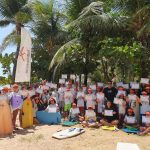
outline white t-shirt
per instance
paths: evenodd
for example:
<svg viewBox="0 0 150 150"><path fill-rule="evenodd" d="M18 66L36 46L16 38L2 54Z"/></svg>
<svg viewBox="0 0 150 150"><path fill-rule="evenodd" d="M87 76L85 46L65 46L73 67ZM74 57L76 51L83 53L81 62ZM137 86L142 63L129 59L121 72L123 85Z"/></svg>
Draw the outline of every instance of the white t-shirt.
<svg viewBox="0 0 150 150"><path fill-rule="evenodd" d="M149 97L149 96L146 95L146 96L141 95L140 98L141 103L142 105L140 107L140 114L145 114L145 112L150 111Z"/></svg>
<svg viewBox="0 0 150 150"><path fill-rule="evenodd" d="M64 100L64 96L65 88L64 87L60 87L58 90L58 99L59 101L63 101Z"/></svg>
<svg viewBox="0 0 150 150"><path fill-rule="evenodd" d="M66 91L64 94L64 100L65 104L71 104L73 101L73 95L71 91Z"/></svg>
<svg viewBox="0 0 150 150"><path fill-rule="evenodd" d="M79 91L77 94L77 106L80 107L84 107L84 100L85 96L84 92Z"/></svg>
<svg viewBox="0 0 150 150"><path fill-rule="evenodd" d="M103 111L104 106L104 102L105 98L104 93L97 93L96 96L98 103L98 113L102 113Z"/></svg>
<svg viewBox="0 0 150 150"><path fill-rule="evenodd" d="M74 117L80 113L78 106L77 108L71 108L70 111L70 116L73 117Z"/></svg>
<svg viewBox="0 0 150 150"><path fill-rule="evenodd" d="M94 110L95 108L95 103L96 105L95 99L96 101L96 96L93 94L87 94L85 97L86 102L87 106L87 110L89 106L92 106Z"/></svg>
<svg viewBox="0 0 150 150"><path fill-rule="evenodd" d="M129 102L129 106L130 104L131 108L135 108L136 106L137 95L133 94L129 94L128 96Z"/></svg>
<svg viewBox="0 0 150 150"><path fill-rule="evenodd" d="M85 117L89 119L92 119L96 117L96 112L95 114L94 110L86 110Z"/></svg>
<svg viewBox="0 0 150 150"><path fill-rule="evenodd" d="M134 124L137 123L136 117L134 116L128 116L126 115L124 119L124 121L130 124Z"/></svg>
<svg viewBox="0 0 150 150"><path fill-rule="evenodd" d="M57 111L58 105L56 104L52 105L48 105L46 109L49 113L56 113Z"/></svg>

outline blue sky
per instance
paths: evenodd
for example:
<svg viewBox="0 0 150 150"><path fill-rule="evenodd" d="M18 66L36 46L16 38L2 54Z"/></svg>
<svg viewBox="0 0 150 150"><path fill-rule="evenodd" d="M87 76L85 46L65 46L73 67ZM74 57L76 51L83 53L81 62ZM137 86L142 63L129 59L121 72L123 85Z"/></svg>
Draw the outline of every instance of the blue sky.
<svg viewBox="0 0 150 150"><path fill-rule="evenodd" d="M7 35L12 32L12 31L14 27L13 25L9 25L9 26L1 28L0 26L0 44L1 46L2 42ZM16 49L16 47L11 45L12 46L7 47L5 51L3 51L3 54L7 53L11 54L10 53L15 51ZM1 63L0 66L0 76L2 76L2 72Z"/></svg>

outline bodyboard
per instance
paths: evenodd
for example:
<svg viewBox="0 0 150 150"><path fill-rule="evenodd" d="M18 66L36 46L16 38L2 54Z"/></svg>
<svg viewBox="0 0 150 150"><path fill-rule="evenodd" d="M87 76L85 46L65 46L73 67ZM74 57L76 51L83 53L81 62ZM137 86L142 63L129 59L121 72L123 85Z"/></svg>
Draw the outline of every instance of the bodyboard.
<svg viewBox="0 0 150 150"><path fill-rule="evenodd" d="M128 143L124 143L118 142L117 145L117 149L115 150L140 150L137 144Z"/></svg>
<svg viewBox="0 0 150 150"><path fill-rule="evenodd" d="M116 129L116 127L115 126L109 127L111 126L102 126L103 131L104 130L115 131Z"/></svg>
<svg viewBox="0 0 150 150"><path fill-rule="evenodd" d="M25 99L27 100L24 100L22 108L22 126L23 128L27 128L33 126L33 114L32 103L30 99Z"/></svg>
<svg viewBox="0 0 150 150"><path fill-rule="evenodd" d="M63 123L62 121L62 126L70 126L68 127L76 125L78 122L65 121Z"/></svg>
<svg viewBox="0 0 150 150"><path fill-rule="evenodd" d="M61 116L59 112L53 113L49 113L45 111L37 111L36 113L36 117L38 121L42 124L59 124L61 121Z"/></svg>
<svg viewBox="0 0 150 150"><path fill-rule="evenodd" d="M12 134L13 130L12 121L11 111L9 106L6 100L2 100L1 98L3 98L1 95L0 100L0 137L7 136L5 135Z"/></svg>
<svg viewBox="0 0 150 150"><path fill-rule="evenodd" d="M68 128L70 129L63 130L59 132L53 134L52 137L58 139L64 139L73 137L81 134L85 132L85 130L81 128Z"/></svg>

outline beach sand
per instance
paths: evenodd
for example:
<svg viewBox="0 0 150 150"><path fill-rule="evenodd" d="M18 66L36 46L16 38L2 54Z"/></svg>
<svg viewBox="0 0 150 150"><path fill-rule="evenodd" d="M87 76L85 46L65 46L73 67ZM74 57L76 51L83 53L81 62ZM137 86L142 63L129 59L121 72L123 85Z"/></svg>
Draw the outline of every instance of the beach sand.
<svg viewBox="0 0 150 150"><path fill-rule="evenodd" d="M139 145L140 150L150 150L150 136L146 136L142 137L135 135L130 134L130 135L127 134L121 131L116 131L118 132L112 131L105 131L100 128L98 129L93 129L85 128L85 133L82 134L78 136L67 139L61 140L59 140L52 138L52 134L60 130L67 129L67 127L63 127L60 125L50 125L52 126L44 125L40 125L36 126L32 127L34 128L27 129L23 129L19 130L14 134L8 137L4 138L0 138L0 150L116 150L117 141L118 142L135 143ZM81 127L81 125L76 125L76 127Z"/></svg>

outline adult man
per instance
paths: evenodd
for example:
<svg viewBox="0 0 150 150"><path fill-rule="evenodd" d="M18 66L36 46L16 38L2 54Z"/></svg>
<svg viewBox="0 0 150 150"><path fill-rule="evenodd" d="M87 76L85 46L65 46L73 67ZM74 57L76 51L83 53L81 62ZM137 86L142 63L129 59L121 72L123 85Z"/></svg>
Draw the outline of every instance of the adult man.
<svg viewBox="0 0 150 150"><path fill-rule="evenodd" d="M108 83L108 86L104 88L103 93L104 91L105 98L109 101L113 102L115 97L116 97L117 91L117 89L116 88L112 86L112 82L110 80Z"/></svg>
<svg viewBox="0 0 150 150"><path fill-rule="evenodd" d="M18 129L16 127L16 118L19 112L20 112L19 117L20 125L21 127L21 117L22 113L21 115L21 109L23 102L23 96L20 94L19 89L17 84L14 84L13 87L13 92L10 93L9 97L10 101L10 105L12 109L13 116L12 120L14 129Z"/></svg>

